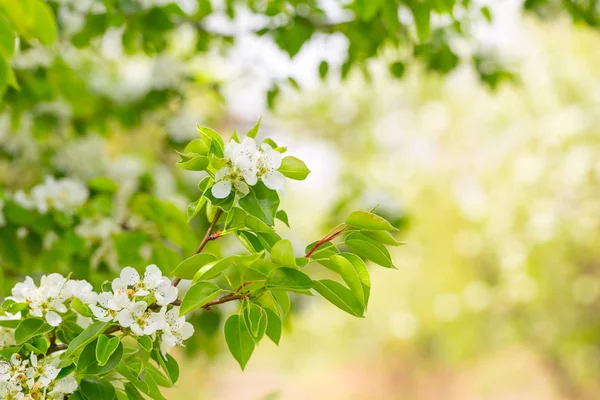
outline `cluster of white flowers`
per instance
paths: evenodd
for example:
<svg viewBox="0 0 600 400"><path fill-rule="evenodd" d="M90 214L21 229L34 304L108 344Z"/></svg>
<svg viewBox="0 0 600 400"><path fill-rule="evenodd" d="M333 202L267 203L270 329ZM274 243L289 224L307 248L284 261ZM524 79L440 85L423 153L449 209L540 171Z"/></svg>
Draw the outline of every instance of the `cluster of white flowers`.
<svg viewBox="0 0 600 400"><path fill-rule="evenodd" d="M37 185L32 188L29 195L22 191L17 191L11 196L12 200L24 208L37 211L44 214L53 209L67 213L73 213L75 209L83 204L87 201L89 194L87 187L82 183L74 179L64 178L56 180L52 176L47 176L42 184Z"/></svg>
<svg viewBox="0 0 600 400"><path fill-rule="evenodd" d="M240 144L232 140L225 147L225 157L227 160L226 166L217 171L215 178L216 183L211 190L212 194L217 198L224 198L228 196L233 188L245 196L249 191L248 185L253 186L261 179L267 188L274 190L282 190L285 183L285 178L283 174L278 171L282 163L282 155L265 142L258 148L253 138L245 137Z"/></svg>
<svg viewBox="0 0 600 400"><path fill-rule="evenodd" d="M119 277L112 281L112 292L103 292L97 295L97 303L90 306L95 318L100 321L107 322L116 322L123 327L130 329L132 333L138 336L161 334L161 351L165 353L175 346L183 346L183 341L191 337L194 331L193 326L185 320L185 316L179 317L179 308L175 307L167 312L167 306L178 298L178 289L172 285L168 277L163 277L159 268L155 265L148 265L142 278L135 269L128 267L124 268ZM150 305L160 306L158 310Z"/></svg>
<svg viewBox="0 0 600 400"><path fill-rule="evenodd" d="M93 304L96 300L96 295L93 291L93 287L89 282L81 280L68 280L60 274L55 273L42 276L39 287L35 285L34 281L31 277L27 277L24 282L17 283L12 290L12 295L11 299L19 303L27 303L30 309L29 314L35 317L43 317L51 326L58 326L62 321L60 314L64 313L68 311L67 307L64 303L76 297L86 304Z"/></svg>
<svg viewBox="0 0 600 400"><path fill-rule="evenodd" d="M93 315L92 320L116 323L138 336L151 335L161 335L161 351L165 353L175 346L182 346L184 341L194 334L193 326L185 320L185 316L179 316L179 307L172 307L169 311L167 307L178 298L179 293L177 287L173 286L168 278L163 276L157 265L148 265L142 278L134 268L127 267L122 270L120 276L111 282L112 290L96 293L89 282L81 280L69 280L59 274L43 275L38 288L31 277L27 277L24 282L17 283L12 290L12 300L18 303L28 303L30 316L45 318L51 326L58 326L62 321L61 314L67 312L70 300L77 299L88 305ZM14 340L13 331L7 329L6 345L10 345Z"/></svg>
<svg viewBox="0 0 600 400"><path fill-rule="evenodd" d="M6 400L24 400L31 399L62 400L69 394L74 392L79 385L73 375L68 375L57 380L58 375L61 370L57 366L60 360L56 358L49 357L39 360L36 355L32 353L29 359L22 359L19 354L13 354L10 361L0 361L0 398Z"/></svg>

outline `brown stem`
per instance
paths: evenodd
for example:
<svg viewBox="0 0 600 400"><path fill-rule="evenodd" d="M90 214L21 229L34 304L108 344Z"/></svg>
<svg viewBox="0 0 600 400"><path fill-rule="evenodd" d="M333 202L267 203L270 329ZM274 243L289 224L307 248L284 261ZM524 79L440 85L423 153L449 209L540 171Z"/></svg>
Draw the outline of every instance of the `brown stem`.
<svg viewBox="0 0 600 400"><path fill-rule="evenodd" d="M237 300L242 298L245 296L242 294L235 294L231 293L220 298L213 300L209 302L203 306L201 307L207 310L211 310L213 306Z"/></svg>
<svg viewBox="0 0 600 400"><path fill-rule="evenodd" d="M340 229L329 235L327 235L321 239L311 248L309 252L306 253L305 258L310 258L311 255L322 245L334 239L343 232L350 226L346 225Z"/></svg>
<svg viewBox="0 0 600 400"><path fill-rule="evenodd" d="M218 238L211 235L219 219L223 213L223 209L217 209L215 216L212 221L204 237L200 243L198 247L194 253L194 255L199 254L204 248L209 241ZM173 286L177 286L180 282L182 278L177 277L173 279L172 284Z"/></svg>

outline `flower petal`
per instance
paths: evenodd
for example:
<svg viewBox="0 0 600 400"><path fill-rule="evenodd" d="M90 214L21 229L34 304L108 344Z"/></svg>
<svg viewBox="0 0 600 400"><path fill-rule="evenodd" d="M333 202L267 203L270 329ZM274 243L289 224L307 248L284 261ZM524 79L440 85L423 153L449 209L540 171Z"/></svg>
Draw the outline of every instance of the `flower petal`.
<svg viewBox="0 0 600 400"><path fill-rule="evenodd" d="M263 181L265 185L268 188L272 190L279 190L283 189L285 182L285 176L278 171L274 171L263 176Z"/></svg>
<svg viewBox="0 0 600 400"><path fill-rule="evenodd" d="M231 189L231 183L228 181L222 180L218 182L212 187L211 192L215 198L219 198L220 199L225 198L230 195Z"/></svg>
<svg viewBox="0 0 600 400"><path fill-rule="evenodd" d="M133 286L138 283L139 283L140 279L140 275L139 274L134 268L130 267L125 267L121 272L120 276L124 283L129 286Z"/></svg>

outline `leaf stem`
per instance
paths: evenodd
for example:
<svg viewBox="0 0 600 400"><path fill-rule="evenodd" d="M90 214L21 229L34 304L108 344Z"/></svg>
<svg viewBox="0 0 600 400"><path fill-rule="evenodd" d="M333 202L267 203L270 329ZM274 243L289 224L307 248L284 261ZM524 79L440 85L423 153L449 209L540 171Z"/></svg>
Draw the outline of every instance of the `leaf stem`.
<svg viewBox="0 0 600 400"><path fill-rule="evenodd" d="M219 219L223 213L223 209L217 209L216 213L204 237L200 243L198 247L194 253L194 255L199 254L204 248L209 241L217 239L220 236L213 235L213 231ZM177 277L173 279L172 284L173 286L177 286L180 282L182 278Z"/></svg>
<svg viewBox="0 0 600 400"><path fill-rule="evenodd" d="M344 225L339 229L330 234L327 235L321 239L308 251L304 257L306 258L310 258L310 257L319 247L328 242L329 242L334 239L348 228L349 228L349 225Z"/></svg>

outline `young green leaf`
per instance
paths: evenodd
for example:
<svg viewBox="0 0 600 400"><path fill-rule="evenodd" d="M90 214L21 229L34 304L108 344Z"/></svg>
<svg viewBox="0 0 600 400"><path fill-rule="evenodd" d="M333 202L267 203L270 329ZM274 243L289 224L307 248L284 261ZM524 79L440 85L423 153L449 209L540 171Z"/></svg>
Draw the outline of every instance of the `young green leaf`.
<svg viewBox="0 0 600 400"><path fill-rule="evenodd" d="M203 306L210 301L217 297L222 290L215 284L210 282L201 281L192 285L183 298L180 310L180 315L184 315Z"/></svg>
<svg viewBox="0 0 600 400"><path fill-rule="evenodd" d="M95 349L95 355L99 365L101 366L105 366L111 356L117 349L120 343L120 338L110 336L100 335Z"/></svg>
<svg viewBox="0 0 600 400"><path fill-rule="evenodd" d="M225 337L228 347L233 356L237 361L242 369L244 369L251 356L255 346L255 342L246 325L240 316L236 314L229 316L224 326Z"/></svg>
<svg viewBox="0 0 600 400"><path fill-rule="evenodd" d="M393 264L389 253L385 246L361 233L357 232L354 232L346 237L345 243L355 252L359 255L387 268L395 268Z"/></svg>
<svg viewBox="0 0 600 400"><path fill-rule="evenodd" d="M391 225L388 221L376 214L361 210L353 212L347 217L345 222L349 225L356 228L372 231L385 230L383 231L394 230L398 230Z"/></svg>
<svg viewBox="0 0 600 400"><path fill-rule="evenodd" d="M234 265L237 265L245 267L251 264L262 256L262 252L245 255L233 255L211 263L209 263L201 267L194 277L193 284L201 280L209 280L215 278L228 268Z"/></svg>
<svg viewBox="0 0 600 400"><path fill-rule="evenodd" d="M201 155L195 155L188 160L183 160L177 163L176 165L183 169L187 170L196 171L205 171L209 164L209 160L208 157Z"/></svg>
<svg viewBox="0 0 600 400"><path fill-rule="evenodd" d="M375 241L386 245L393 246L398 246L402 244L394 239L391 233L387 231L364 231L360 233L362 233L369 237Z"/></svg>
<svg viewBox="0 0 600 400"><path fill-rule="evenodd" d="M172 271L171 275L179 277L183 279L192 279L195 275L200 269L202 267L207 264L215 261L217 257L209 253L200 253L192 256L183 261Z"/></svg>
<svg viewBox="0 0 600 400"><path fill-rule="evenodd" d="M314 290L318 292L323 297L340 309L350 314L358 317L362 317L364 313L364 309L354 294L347 288L335 281L329 280L319 280L314 282Z"/></svg>
<svg viewBox="0 0 600 400"><path fill-rule="evenodd" d="M80 392L86 400L112 400L115 398L116 394L115 390L112 384L106 381L97 380L88 378L81 379L79 386L79 390Z"/></svg>
<svg viewBox="0 0 600 400"><path fill-rule="evenodd" d="M412 7L413 14L416 26L417 33L418 39L422 42L426 41L429 36L430 32L430 17L431 13L430 6L427 4L419 2L415 2Z"/></svg>
<svg viewBox="0 0 600 400"><path fill-rule="evenodd" d="M267 315L264 309L258 305L254 303L249 303L244 309L243 313L244 321L251 335L257 344L263 336L267 327Z"/></svg>
<svg viewBox="0 0 600 400"><path fill-rule="evenodd" d="M290 226L288 217L287 213L283 210L278 210L275 217L281 221L289 228Z"/></svg>
<svg viewBox="0 0 600 400"><path fill-rule="evenodd" d="M260 126L262 118L262 115L257 122L246 134L247 137L254 138L257 136Z"/></svg>
<svg viewBox="0 0 600 400"><path fill-rule="evenodd" d="M266 334L275 344L279 345L282 329L282 322L279 316L272 310L266 307L265 311L267 316L267 323Z"/></svg>
<svg viewBox="0 0 600 400"><path fill-rule="evenodd" d="M27 318L22 321L17 327L14 333L15 342L18 344L24 343L38 336L46 333L51 331L53 327L40 318Z"/></svg>
<svg viewBox="0 0 600 400"><path fill-rule="evenodd" d="M288 240L280 240L272 247L271 252L271 260L275 263L286 266L296 266L294 251L291 242Z"/></svg>
<svg viewBox="0 0 600 400"><path fill-rule="evenodd" d="M87 327L87 328L70 343L63 357L63 362L65 362L75 355L75 353L81 350L88 344L93 341L107 329L111 324L108 322L95 322Z"/></svg>
<svg viewBox="0 0 600 400"><path fill-rule="evenodd" d="M77 361L77 374L96 375L100 375L105 374L115 369L122 359L124 350L122 343L118 342L116 348L103 365L99 365L99 361L97 354L99 340L89 343L83 350ZM115 337L114 339L120 339Z"/></svg>
<svg viewBox="0 0 600 400"><path fill-rule="evenodd" d="M295 157L291 156L287 156L282 160L282 164L279 170L283 175L291 179L298 180L304 180L308 176L311 171L307 168L304 162Z"/></svg>
<svg viewBox="0 0 600 400"><path fill-rule="evenodd" d="M184 153L194 153L198 155L202 155L206 156L207 155L209 151L209 147L204 140L200 139L195 139L188 143L184 149Z"/></svg>
<svg viewBox="0 0 600 400"><path fill-rule="evenodd" d="M274 270L270 273L267 279L267 288L273 288L291 290L296 290L298 291L311 289L313 285L313 281L305 274L294 268L282 267Z"/></svg>
<svg viewBox="0 0 600 400"><path fill-rule="evenodd" d="M341 255L332 255L331 260L336 267L337 271L364 308L366 306L364 290L360 279L358 273L351 262L347 259Z"/></svg>
<svg viewBox="0 0 600 400"><path fill-rule="evenodd" d="M245 226L254 232L261 233L275 233L275 230L264 222L253 215L247 214L245 217Z"/></svg>
<svg viewBox="0 0 600 400"><path fill-rule="evenodd" d="M273 226L275 214L279 206L280 200L277 192L269 189L261 182L259 182L250 188L249 194L239 200L239 204L242 209L258 218L270 226Z"/></svg>

